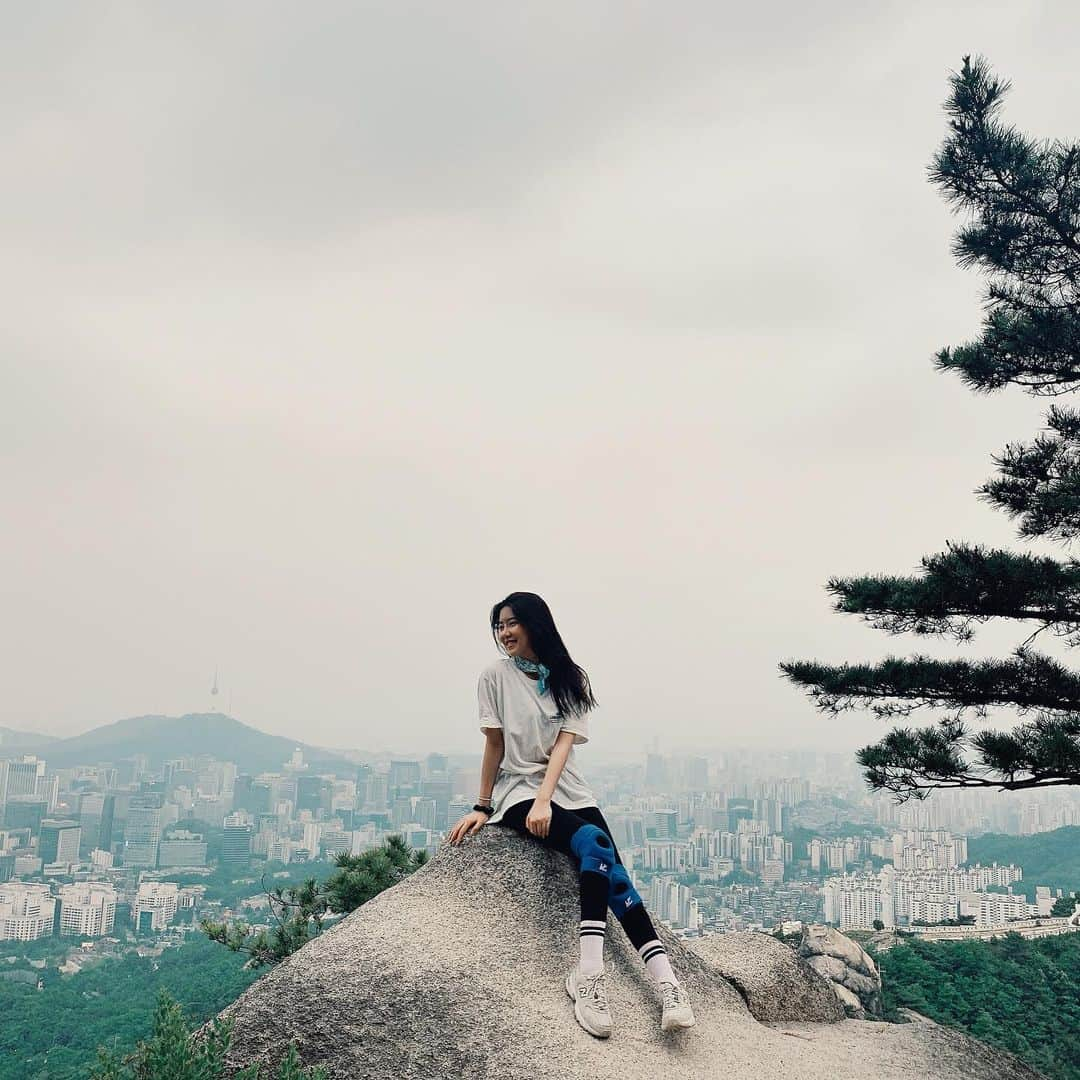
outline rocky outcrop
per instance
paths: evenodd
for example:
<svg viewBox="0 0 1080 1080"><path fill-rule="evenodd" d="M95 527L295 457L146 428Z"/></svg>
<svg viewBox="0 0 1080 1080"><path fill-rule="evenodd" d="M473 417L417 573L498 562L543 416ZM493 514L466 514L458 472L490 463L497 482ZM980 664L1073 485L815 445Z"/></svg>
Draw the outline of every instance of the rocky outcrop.
<svg viewBox="0 0 1080 1080"><path fill-rule="evenodd" d="M752 1015L760 1021L815 1021L829 1024L845 1018L845 1009L831 982L798 957L793 949L770 935L756 932L713 934L687 943L694 951L709 960L743 997Z"/></svg>
<svg viewBox="0 0 1080 1080"><path fill-rule="evenodd" d="M255 983L224 1014L235 1021L229 1067L276 1062L293 1039L305 1064L323 1064L335 1080L640 1080L660 1076L674 1080L770 1080L778 1076L788 1080L948 1080L992 1076L997 1080L1034 1080L1038 1075L1010 1057L936 1025L867 1023L848 1019L827 1023L823 997L790 965L799 961L750 934L714 961L689 949L662 930L674 967L691 994L698 1025L667 1036L659 1030L659 997L618 925L612 921L607 954L613 965L609 993L616 1031L610 1040L595 1040L577 1025L563 987L563 975L576 956L577 882L570 860L496 826L490 826L459 848L445 848L425 867L341 921ZM786 1020L763 1023L753 1014L766 1015L768 993L793 995ZM755 946L762 946L764 959L754 960Z"/></svg>
<svg viewBox="0 0 1080 1080"><path fill-rule="evenodd" d="M821 976L831 984L849 1016L856 1018L880 1017L882 1013L881 978L873 960L859 944L834 928L821 925L810 925L804 929L803 936L798 948L798 955Z"/></svg>

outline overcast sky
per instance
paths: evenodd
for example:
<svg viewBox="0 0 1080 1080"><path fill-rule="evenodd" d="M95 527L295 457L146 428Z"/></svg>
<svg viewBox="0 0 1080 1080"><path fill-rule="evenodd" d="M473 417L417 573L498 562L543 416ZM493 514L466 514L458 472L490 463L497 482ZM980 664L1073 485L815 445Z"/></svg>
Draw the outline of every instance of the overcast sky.
<svg viewBox="0 0 1080 1080"><path fill-rule="evenodd" d="M1045 407L1016 390L982 399L932 368L933 351L978 333L982 282L948 254L956 222L924 171L943 134L947 74L967 52L984 54L1014 85L1006 117L1036 136L1080 136L1079 8L1073 3L464 3L140 3L3 4L0 182L0 442L3 689L0 726L70 735L133 714L205 711L214 701L254 727L326 745L406 751L479 749L475 679L496 652L486 623L490 604L516 588L541 592L600 699L592 746L623 753L660 736L666 746L866 744L885 729L870 716L826 720L776 672L781 658L870 659L917 649L954 656L957 646L892 638L831 612L823 586L831 574L910 571L949 539L1014 544L1011 523L971 494L992 472L991 453L1036 431ZM1027 634L1011 626L977 635L969 656L1004 651Z"/></svg>

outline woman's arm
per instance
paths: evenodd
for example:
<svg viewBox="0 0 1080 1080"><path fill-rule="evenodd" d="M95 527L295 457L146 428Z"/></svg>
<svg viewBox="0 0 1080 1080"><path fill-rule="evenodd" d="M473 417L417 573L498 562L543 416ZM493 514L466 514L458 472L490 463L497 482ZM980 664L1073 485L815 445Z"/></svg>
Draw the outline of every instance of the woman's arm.
<svg viewBox="0 0 1080 1080"><path fill-rule="evenodd" d="M526 818L526 828L536 837L547 837L550 828L551 816L551 800L575 740L574 732L560 731L550 754L544 778L533 804Z"/></svg>
<svg viewBox="0 0 1080 1080"><path fill-rule="evenodd" d="M480 790L478 804L491 804L493 789L499 766L504 755L504 740L502 728L484 728L486 740L481 767ZM447 839L450 844L457 844L466 836L476 833L487 823L489 815L479 811L472 811L457 822L449 831Z"/></svg>
<svg viewBox="0 0 1080 1080"><path fill-rule="evenodd" d="M502 728L486 728L484 732L486 737L486 742L481 765L479 802L486 802L490 803L496 778L504 753L504 737Z"/></svg>

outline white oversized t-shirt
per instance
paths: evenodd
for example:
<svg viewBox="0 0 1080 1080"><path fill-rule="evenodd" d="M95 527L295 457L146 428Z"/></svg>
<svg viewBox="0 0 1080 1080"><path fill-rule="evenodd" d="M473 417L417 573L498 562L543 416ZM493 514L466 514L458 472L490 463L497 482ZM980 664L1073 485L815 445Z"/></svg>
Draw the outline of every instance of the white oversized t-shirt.
<svg viewBox="0 0 1080 1080"><path fill-rule="evenodd" d="M563 718L549 688L544 695L539 694L536 680L531 679L517 667L508 656L495 661L482 671L478 684L480 729L499 728L503 730L504 754L492 794L494 811L488 822L496 823L511 806L535 797L543 781L551 751L561 730L571 731L575 738L551 801L564 809L576 809L597 805L595 798L577 769L575 761L575 746L588 741L588 726L586 716L573 715Z"/></svg>

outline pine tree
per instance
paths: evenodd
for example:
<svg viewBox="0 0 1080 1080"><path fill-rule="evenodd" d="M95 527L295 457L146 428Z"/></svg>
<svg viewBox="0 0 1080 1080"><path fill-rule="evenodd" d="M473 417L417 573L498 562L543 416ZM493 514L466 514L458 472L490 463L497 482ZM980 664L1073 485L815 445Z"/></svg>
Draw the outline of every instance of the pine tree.
<svg viewBox="0 0 1080 1080"><path fill-rule="evenodd" d="M272 965L286 958L322 932L327 916L348 914L384 890L393 886L427 862L426 850L413 851L400 835L391 835L381 847L356 855L340 854L335 857L336 871L322 884L310 878L299 887L275 888L266 891L271 924L268 929L254 929L241 920L235 922L203 920L200 925L205 935L235 952L246 952L249 956L247 968Z"/></svg>
<svg viewBox="0 0 1080 1080"><path fill-rule="evenodd" d="M940 661L919 655L871 664L827 665L809 660L781 663L784 676L809 690L819 709L830 714L861 706L884 718L902 720L921 708L946 711L932 727L898 727L857 754L869 786L894 792L900 801L943 788L998 788L1004 790L1080 784L1080 674L1034 648L1037 637L1049 631L1070 646L1080 645L1080 562L948 542L944 552L924 557L919 575L831 578L827 585L837 612L858 614L877 629L971 640L977 627L992 619L1017 620L1026 637L1006 659ZM1035 142L1000 120L1001 104L1010 86L994 76L984 60L967 58L950 80L948 135L930 166L930 179L967 220L955 236L954 253L962 266L979 268L987 277L985 317L979 339L937 353L935 367L956 374L974 391L987 394L1013 384L1036 396L1054 397L1075 392L1080 384L1080 143ZM1080 531L1080 412L1054 403L1048 411L1045 430L1028 443L1009 444L993 459L999 473L976 492L1016 522L1020 538L1070 543ZM1009 732L972 726L997 707L1014 707L1019 723Z"/></svg>
<svg viewBox="0 0 1080 1080"><path fill-rule="evenodd" d="M203 1039L194 1038L181 1008L165 991L159 994L151 1038L139 1043L134 1052L124 1057L104 1047L98 1049L98 1060L90 1075L90 1080L222 1080L226 1074L225 1059L231 1044L232 1020L214 1019ZM232 1073L233 1080L328 1080L328 1074L323 1067L304 1068L295 1044L290 1043L276 1071L269 1074L256 1064Z"/></svg>

